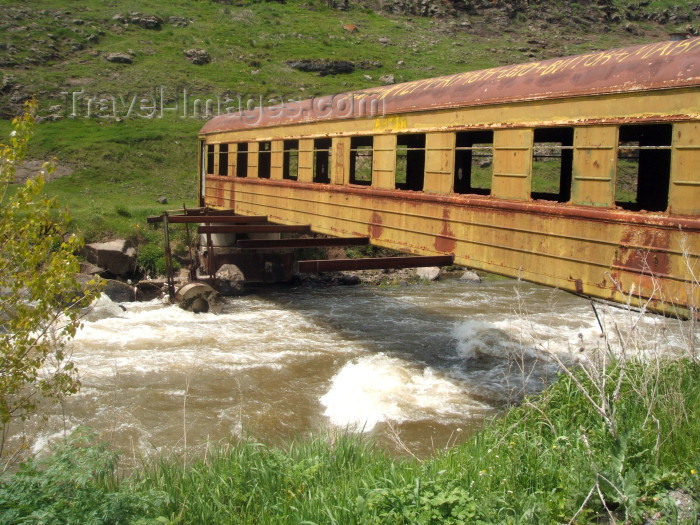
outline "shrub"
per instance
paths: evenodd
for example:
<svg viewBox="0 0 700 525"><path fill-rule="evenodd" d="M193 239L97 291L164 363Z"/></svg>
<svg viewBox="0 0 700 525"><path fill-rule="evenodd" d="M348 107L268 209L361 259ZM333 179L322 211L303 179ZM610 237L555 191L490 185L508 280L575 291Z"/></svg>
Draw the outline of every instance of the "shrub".
<svg viewBox="0 0 700 525"><path fill-rule="evenodd" d="M75 524L88 525L163 524L169 521L157 515L166 500L165 494L152 490L139 490L125 483L118 483L115 474L117 462L117 454L108 450L106 444L94 444L94 436L84 428L79 428L73 435L61 442L54 448L51 456L39 461L31 460L21 464L18 472L0 478L0 522L6 525L23 524Z"/></svg>

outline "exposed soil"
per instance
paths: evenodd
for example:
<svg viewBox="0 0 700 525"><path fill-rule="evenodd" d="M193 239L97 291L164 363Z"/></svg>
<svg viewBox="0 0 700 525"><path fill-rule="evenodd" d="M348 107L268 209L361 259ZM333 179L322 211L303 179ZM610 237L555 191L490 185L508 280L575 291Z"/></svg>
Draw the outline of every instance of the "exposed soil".
<svg viewBox="0 0 700 525"><path fill-rule="evenodd" d="M25 160L22 165L16 167L15 182L19 184L23 184L29 179L34 177L40 173L43 175L45 182L51 181L64 176L69 175L73 172L72 168L61 164L54 164L54 169L50 173L42 167L45 161L39 160Z"/></svg>

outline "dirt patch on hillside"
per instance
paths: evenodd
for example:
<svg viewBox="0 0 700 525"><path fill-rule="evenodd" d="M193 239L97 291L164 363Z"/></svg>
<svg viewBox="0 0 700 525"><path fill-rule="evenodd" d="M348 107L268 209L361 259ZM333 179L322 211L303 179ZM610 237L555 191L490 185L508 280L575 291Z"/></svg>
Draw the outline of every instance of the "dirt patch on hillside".
<svg viewBox="0 0 700 525"><path fill-rule="evenodd" d="M54 170L50 172L42 168L45 161L32 159L33 160L25 160L22 165L16 167L15 182L22 184L29 179L34 177L40 173L42 174L46 182L68 175L72 174L73 170L68 166L58 164L54 164Z"/></svg>

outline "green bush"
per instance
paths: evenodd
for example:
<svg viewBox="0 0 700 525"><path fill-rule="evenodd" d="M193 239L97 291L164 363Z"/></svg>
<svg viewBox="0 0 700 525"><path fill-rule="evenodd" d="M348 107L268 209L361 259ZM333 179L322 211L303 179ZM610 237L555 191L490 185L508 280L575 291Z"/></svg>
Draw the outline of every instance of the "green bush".
<svg viewBox="0 0 700 525"><path fill-rule="evenodd" d="M159 524L169 523L166 519L159 516L159 510L167 501L165 494L152 490L138 490L132 485L118 483L115 474L118 454L108 450L106 444L94 444L94 436L84 428L79 428L74 434L57 445L50 456L43 460L31 460L21 464L19 471L12 475L5 474L0 480L0 523L7 525L49 524L53 525L70 524L92 525Z"/></svg>
<svg viewBox="0 0 700 525"><path fill-rule="evenodd" d="M161 245L153 243L149 243L141 246L138 253L138 263L144 272L153 276L165 275L167 271L164 247ZM172 261L174 271L180 269L180 264L175 260Z"/></svg>

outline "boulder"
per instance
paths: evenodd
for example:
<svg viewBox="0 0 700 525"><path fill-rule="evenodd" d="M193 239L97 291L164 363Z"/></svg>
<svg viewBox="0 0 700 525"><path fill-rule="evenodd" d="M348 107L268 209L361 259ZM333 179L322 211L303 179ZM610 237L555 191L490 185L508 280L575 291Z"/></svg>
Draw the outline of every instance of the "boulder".
<svg viewBox="0 0 700 525"><path fill-rule="evenodd" d="M131 302L136 300L136 292L135 288L127 283L121 281L110 279L102 280L105 284L102 292L109 297L112 301L121 303L122 302Z"/></svg>
<svg viewBox="0 0 700 525"><path fill-rule="evenodd" d="M433 281L438 280L440 271L439 267L420 267L416 269L417 276L422 279L425 279L429 281Z"/></svg>
<svg viewBox="0 0 700 525"><path fill-rule="evenodd" d="M395 78L393 74L387 74L389 75L384 75L379 77L380 82L381 82L386 85L390 85L395 83Z"/></svg>
<svg viewBox="0 0 700 525"><path fill-rule="evenodd" d="M354 286L360 284L360 277L356 274L342 274L338 279L338 284L345 286Z"/></svg>
<svg viewBox="0 0 700 525"><path fill-rule="evenodd" d="M318 72L322 76L344 73L352 73L355 69L355 63L345 60L319 59L299 59L297 60L289 60L284 63L290 67L297 70L305 72Z"/></svg>
<svg viewBox="0 0 700 525"><path fill-rule="evenodd" d="M168 23L177 27L186 27L189 23L189 22L186 18L179 16L170 16L168 19Z"/></svg>
<svg viewBox="0 0 700 525"><path fill-rule="evenodd" d="M142 14L137 12L130 12L128 20L130 22L146 29L159 29L162 23L162 19L155 15Z"/></svg>
<svg viewBox="0 0 700 525"><path fill-rule="evenodd" d="M101 274L104 270L104 269L91 263L84 261L80 261L80 273L87 275L94 275Z"/></svg>
<svg viewBox="0 0 700 525"><path fill-rule="evenodd" d="M105 55L105 59L110 62L114 63L133 64L133 58L131 55L124 53L108 53Z"/></svg>
<svg viewBox="0 0 700 525"><path fill-rule="evenodd" d="M162 298L168 286L164 286L161 282L141 281L135 285L136 293L136 301L150 301L154 299Z"/></svg>
<svg viewBox="0 0 700 525"><path fill-rule="evenodd" d="M361 60L357 65L358 69L364 70L368 70L380 68L382 67L382 63L378 61L372 60Z"/></svg>
<svg viewBox="0 0 700 525"><path fill-rule="evenodd" d="M477 283L481 282L481 279L475 272L471 271L465 271L460 278L460 281Z"/></svg>
<svg viewBox="0 0 700 525"><path fill-rule="evenodd" d="M183 52L187 60L196 65L203 65L208 63L211 61L211 57L207 51L203 49L188 49Z"/></svg>
<svg viewBox="0 0 700 525"><path fill-rule="evenodd" d="M243 294L244 290L245 279L244 275L236 265L230 264L225 264L220 267L215 276L217 285L216 287L220 294L224 296L239 296Z"/></svg>
<svg viewBox="0 0 700 525"><path fill-rule="evenodd" d="M137 264L136 255L136 251L127 240L114 240L103 243L94 243L86 245L84 249L85 258L90 262L104 269L111 274L116 275L125 275L133 273L136 269Z"/></svg>

